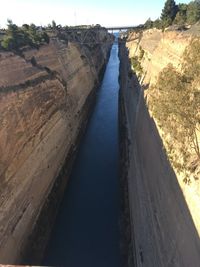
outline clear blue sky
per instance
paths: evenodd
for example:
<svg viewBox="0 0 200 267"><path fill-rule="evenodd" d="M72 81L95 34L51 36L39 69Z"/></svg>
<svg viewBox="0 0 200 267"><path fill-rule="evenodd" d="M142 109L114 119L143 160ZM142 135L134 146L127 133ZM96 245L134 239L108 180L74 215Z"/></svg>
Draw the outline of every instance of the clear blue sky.
<svg viewBox="0 0 200 267"><path fill-rule="evenodd" d="M25 23L30 23L32 22L38 25L46 25L54 19L57 24L67 25L90 24L101 24L102 26L125 25L136 25L145 22L150 17L154 19L158 18L166 0L120 0L122 1L116 0L73 0L0 0L0 26L4 27L8 18L12 19L14 23L19 25ZM188 0L177 1L177 3L186 3L191 2Z"/></svg>

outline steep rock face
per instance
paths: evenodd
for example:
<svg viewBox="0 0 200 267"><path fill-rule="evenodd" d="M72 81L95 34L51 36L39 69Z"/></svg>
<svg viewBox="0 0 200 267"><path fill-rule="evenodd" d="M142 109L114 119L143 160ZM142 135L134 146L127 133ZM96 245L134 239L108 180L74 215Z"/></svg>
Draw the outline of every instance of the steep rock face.
<svg viewBox="0 0 200 267"><path fill-rule="evenodd" d="M129 249L128 259L125 266L145 266L149 267L154 266L191 266L198 267L200 260L200 241L189 211L176 177L171 167L163 149L163 145L156 126L147 109L144 100L143 92L137 80L136 76L131 74L130 69L127 52L124 45L120 46L120 57L121 61L120 72L120 103L119 107L120 119L120 142L122 151L121 156L122 166L121 171L123 180L128 182L129 215L131 224L126 226L126 231L130 230L131 238L126 242Z"/></svg>
<svg viewBox="0 0 200 267"><path fill-rule="evenodd" d="M200 28L198 24L193 26L190 30L184 32L170 31L163 32L159 30L153 29L148 30L141 33L131 33L128 38L126 45L129 50L129 57L139 56L140 52L140 47L145 51L144 55L141 61L141 64L143 68L143 74L140 82L144 85L151 85L156 84L157 78L162 69L168 65L169 63L179 70L181 70L182 56L186 47L188 46L192 38L196 38L199 37ZM178 172L175 167L177 178L182 190L194 222L199 235L200 237L200 180L195 181L191 178L192 182L190 185L184 183L184 174ZM167 140L167 136L163 132L161 128L157 125L160 134L165 142ZM148 99L148 89L145 93ZM175 141L174 146L175 148Z"/></svg>
<svg viewBox="0 0 200 267"><path fill-rule="evenodd" d="M77 146L77 140L81 135L88 118L91 107L95 97L95 90L99 83L99 76L106 63L111 44L106 42L101 45L92 45L88 47L70 43L67 44L57 38L52 38L49 45L42 46L39 50L29 49L18 55L11 52L0 52L0 121L1 125L0 132L0 205L1 212L0 219L0 263L21 263L26 253L37 257L38 251L42 254L56 211L57 206L60 199L69 175L70 166ZM48 208L43 209L51 203L52 193L55 201L53 210L47 213ZM47 225L38 225L43 213L45 214ZM112 41L106 31L101 31L102 38ZM61 178L57 178L61 170L66 174ZM53 190L58 187L61 183L60 189ZM36 237L37 244L33 244ZM69 167L64 169L64 164ZM49 213L53 215L48 218Z"/></svg>
<svg viewBox="0 0 200 267"><path fill-rule="evenodd" d="M139 55L140 51L140 47L145 51L144 55L141 61L143 69L143 75L142 79L144 84L153 84L156 82L159 72L170 63L174 65L175 67L180 68L181 58L185 49L189 43L193 35L185 33L169 31L163 32L160 30L155 29L151 29L143 32L135 33L131 33L128 38L126 45L129 50L129 56L131 57Z"/></svg>

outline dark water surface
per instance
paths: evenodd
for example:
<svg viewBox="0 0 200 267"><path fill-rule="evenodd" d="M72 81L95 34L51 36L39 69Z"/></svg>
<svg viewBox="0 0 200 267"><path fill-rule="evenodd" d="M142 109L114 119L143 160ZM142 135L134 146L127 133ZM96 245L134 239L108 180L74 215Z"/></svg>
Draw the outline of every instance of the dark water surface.
<svg viewBox="0 0 200 267"><path fill-rule="evenodd" d="M118 81L119 68L118 49L117 43L112 48L110 58L105 73L103 81L98 93L96 105L80 147L66 191L57 219L52 235L44 264L47 265L58 265L70 267L116 267L120 266L119 207L118 146L118 92L119 88Z"/></svg>

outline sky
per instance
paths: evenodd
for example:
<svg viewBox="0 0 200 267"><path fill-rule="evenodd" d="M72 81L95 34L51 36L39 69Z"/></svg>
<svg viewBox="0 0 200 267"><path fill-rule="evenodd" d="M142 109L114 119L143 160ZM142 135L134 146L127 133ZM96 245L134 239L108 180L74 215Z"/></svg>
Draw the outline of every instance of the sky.
<svg viewBox="0 0 200 267"><path fill-rule="evenodd" d="M149 17L153 20L157 19L160 15L165 2L165 0L99 0L97 1L93 0L0 0L0 27L6 27L7 19L11 19L14 23L18 25L34 23L37 25L47 25L55 20L57 24L66 25L100 24L102 26L134 26L145 22ZM177 1L177 3L188 3L189 1L185 0Z"/></svg>

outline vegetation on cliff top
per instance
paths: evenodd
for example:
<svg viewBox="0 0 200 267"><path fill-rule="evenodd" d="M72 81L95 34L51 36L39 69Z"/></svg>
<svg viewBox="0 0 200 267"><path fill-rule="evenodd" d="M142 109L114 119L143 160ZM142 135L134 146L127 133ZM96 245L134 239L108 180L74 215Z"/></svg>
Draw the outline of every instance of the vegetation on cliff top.
<svg viewBox="0 0 200 267"><path fill-rule="evenodd" d="M28 45L36 48L40 46L41 44L45 43L49 43L49 37L46 32L42 29L38 29L34 24L29 25L25 24L21 27L19 27L10 20L8 20L8 25L5 35L1 41L1 47L7 50L17 50L22 47Z"/></svg>
<svg viewBox="0 0 200 267"><path fill-rule="evenodd" d="M72 39L75 33L77 36L77 40L81 34L77 31L72 34L72 30L76 30L81 28L86 30L91 34L87 34L87 41L93 43L93 48L97 45L94 41L93 35L94 35L94 30L96 31L100 29L105 29L98 24L94 25L88 25L70 26L72 27L67 26L57 25L53 19L52 23L45 27L37 26L34 24L25 24L20 27L15 24L10 20L8 20L7 29L0 31L0 49L17 51L18 52L25 47L28 46L32 48L38 48L42 45L49 42L51 37L57 37L58 39L66 41L66 43ZM105 42L108 38L104 37ZM93 31L89 32L91 28Z"/></svg>
<svg viewBox="0 0 200 267"><path fill-rule="evenodd" d="M173 0L166 0L164 7L162 11L160 19L153 21L150 18L145 22L144 27L147 29L155 27L159 29L163 29L171 25L178 25L184 27L185 24L194 24L200 20L200 0L196 0L189 2L191 3L185 4L181 3L177 5L175 1Z"/></svg>
<svg viewBox="0 0 200 267"><path fill-rule="evenodd" d="M200 93L200 39L193 39L183 55L182 72L177 71L172 65L169 65L163 69L158 78L157 84L150 89L149 94L149 105L155 118L160 126L164 134L164 139L168 154L176 170L184 174L184 181L190 184L192 175L196 179L198 179L200 172Z"/></svg>
<svg viewBox="0 0 200 267"><path fill-rule="evenodd" d="M178 10L178 8L174 0L167 0L165 3L165 5L162 11L161 16L161 20L166 23L171 24L175 18L176 16L176 14Z"/></svg>

